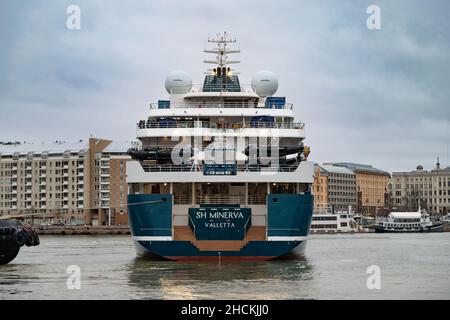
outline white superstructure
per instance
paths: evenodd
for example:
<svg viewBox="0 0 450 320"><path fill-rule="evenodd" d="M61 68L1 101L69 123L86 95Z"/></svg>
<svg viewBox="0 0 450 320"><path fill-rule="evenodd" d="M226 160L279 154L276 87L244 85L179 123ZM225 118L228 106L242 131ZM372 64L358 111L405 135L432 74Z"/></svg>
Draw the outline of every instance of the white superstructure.
<svg viewBox="0 0 450 320"><path fill-rule="evenodd" d="M137 123L137 137L143 146L130 152L135 161L127 162L127 180L130 186L130 194L173 194L174 226L188 226L188 207L210 204L238 204L242 207L252 208L252 225L263 226L267 224L266 198L269 193L309 193L314 173L314 164L306 160L310 149L302 144L305 137L305 124L294 119L293 104L287 103L285 97L273 97L278 88L278 81L273 72L263 71L256 73L251 84L241 84L236 71L229 66L240 61L230 61L230 55L240 52L229 47L233 42L226 33L208 41L216 47L203 52L215 55L215 59L203 61L214 65L207 73L202 84L193 84L191 76L184 71L178 70L170 73L165 82L165 87L169 95L167 99L150 104L148 117Z"/></svg>

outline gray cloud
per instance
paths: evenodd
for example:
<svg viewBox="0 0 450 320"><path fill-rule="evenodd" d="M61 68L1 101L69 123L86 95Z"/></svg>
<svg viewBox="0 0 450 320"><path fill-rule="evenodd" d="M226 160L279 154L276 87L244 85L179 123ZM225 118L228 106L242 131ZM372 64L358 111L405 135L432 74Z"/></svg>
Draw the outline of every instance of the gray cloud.
<svg viewBox="0 0 450 320"><path fill-rule="evenodd" d="M165 97L164 78L172 69L183 69L192 74L195 82L201 83L205 67L202 63L207 37L225 30L239 38L241 82L248 83L254 73L261 69L270 69L278 75L280 86L278 94L287 96L289 101L294 103L297 119L307 122L307 143L312 146L311 159L318 162L341 161L365 162L388 170L410 170L420 163L429 169L433 166L438 154L445 165L450 133L450 75L450 22L447 16L450 6L447 0L424 1L228 1L225 8L221 2L203 1L140 1L113 3L109 1L2 1L0 5L0 140L77 140L91 135L122 140L133 138L135 134L135 123L146 116L149 103ZM379 4L382 15L382 30L370 32L366 27L366 7L371 4ZM66 9L69 4L78 4L82 11L82 29L77 31L66 30Z"/></svg>

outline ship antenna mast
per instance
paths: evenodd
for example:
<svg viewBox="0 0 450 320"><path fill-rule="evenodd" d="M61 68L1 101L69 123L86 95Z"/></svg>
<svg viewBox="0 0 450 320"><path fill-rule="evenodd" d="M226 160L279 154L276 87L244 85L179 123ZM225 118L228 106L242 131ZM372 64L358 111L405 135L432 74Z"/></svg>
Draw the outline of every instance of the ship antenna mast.
<svg viewBox="0 0 450 320"><path fill-rule="evenodd" d="M227 59L229 54L239 53L241 51L238 49L231 49L227 48L227 44L235 43L237 42L236 38L230 39L226 31L222 34L217 34L215 38L208 38L208 43L216 44L217 47L210 49L205 49L204 52L217 55L215 60L204 60L204 63L216 65L219 69L227 68L227 65L240 63L240 61L232 61ZM214 71L217 69L211 69L207 71ZM228 68L228 71L232 71L231 68Z"/></svg>

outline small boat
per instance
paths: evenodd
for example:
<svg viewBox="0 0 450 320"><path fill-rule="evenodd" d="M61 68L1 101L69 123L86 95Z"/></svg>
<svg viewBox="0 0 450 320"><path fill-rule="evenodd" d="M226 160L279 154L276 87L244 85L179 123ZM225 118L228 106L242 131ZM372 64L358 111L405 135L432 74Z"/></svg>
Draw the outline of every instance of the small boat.
<svg viewBox="0 0 450 320"><path fill-rule="evenodd" d="M0 220L0 265L6 264L10 262L15 259L20 249L23 245L30 246L36 246L40 244L39 236L31 227L23 226L21 222L16 220Z"/></svg>
<svg viewBox="0 0 450 320"><path fill-rule="evenodd" d="M387 219L380 220L376 222L375 228L375 232L379 233L394 232L442 232L444 228L443 222L439 221L431 221L429 214L421 211L420 204L417 212L392 212L388 215Z"/></svg>

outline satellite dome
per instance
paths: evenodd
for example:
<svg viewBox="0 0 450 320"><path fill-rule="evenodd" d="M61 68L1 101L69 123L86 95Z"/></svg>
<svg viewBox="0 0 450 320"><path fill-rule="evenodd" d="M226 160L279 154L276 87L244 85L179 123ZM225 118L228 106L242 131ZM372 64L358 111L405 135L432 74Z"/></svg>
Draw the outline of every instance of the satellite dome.
<svg viewBox="0 0 450 320"><path fill-rule="evenodd" d="M416 171L422 171L423 170L423 166L422 165L418 165L416 169L418 170Z"/></svg>
<svg viewBox="0 0 450 320"><path fill-rule="evenodd" d="M251 83L252 88L258 96L263 97L271 96L277 91L278 87L278 81L274 73L270 71L264 70L256 73L253 77Z"/></svg>
<svg viewBox="0 0 450 320"><path fill-rule="evenodd" d="M177 71L172 71L166 78L165 83L165 87L168 93L170 94L174 93L175 94L183 94L188 92L192 87L192 79L189 74L184 71L180 70L175 70Z"/></svg>

